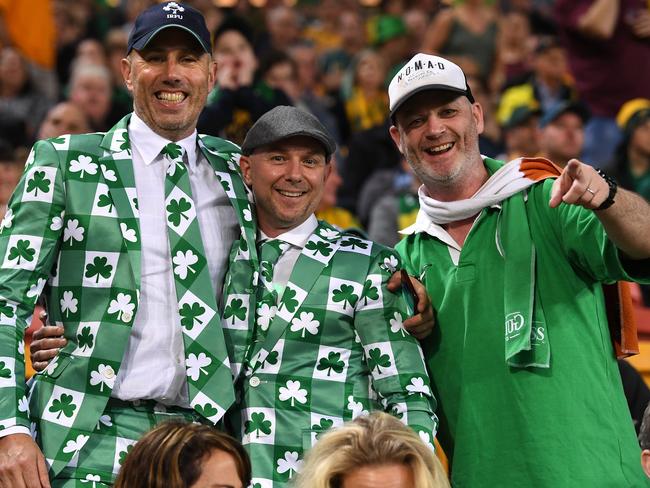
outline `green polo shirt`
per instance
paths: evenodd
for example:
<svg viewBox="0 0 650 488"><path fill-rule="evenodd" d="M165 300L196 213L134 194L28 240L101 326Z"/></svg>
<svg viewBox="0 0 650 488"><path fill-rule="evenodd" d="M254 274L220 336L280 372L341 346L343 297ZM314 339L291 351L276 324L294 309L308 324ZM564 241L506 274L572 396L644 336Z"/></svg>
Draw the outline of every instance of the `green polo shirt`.
<svg viewBox="0 0 650 488"><path fill-rule="evenodd" d="M636 279L649 282L650 260L623 266L616 248L606 237L602 226L592 211L564 204L553 210L549 206L552 179L530 187L526 203L531 235L537 252L536 284L546 320L551 352L550 368L511 368L505 363L504 328L504 262L495 244L500 208L483 209L463 245L457 264L453 263L448 247L441 240L426 233L410 235L396 246L410 274L422 276L438 320L432 335L422 343L439 404L440 441L451 462L452 484L456 487L571 487L633 487L650 485L640 467L640 452L624 395L607 325L601 282ZM492 174L502 163L487 159L486 165Z"/></svg>

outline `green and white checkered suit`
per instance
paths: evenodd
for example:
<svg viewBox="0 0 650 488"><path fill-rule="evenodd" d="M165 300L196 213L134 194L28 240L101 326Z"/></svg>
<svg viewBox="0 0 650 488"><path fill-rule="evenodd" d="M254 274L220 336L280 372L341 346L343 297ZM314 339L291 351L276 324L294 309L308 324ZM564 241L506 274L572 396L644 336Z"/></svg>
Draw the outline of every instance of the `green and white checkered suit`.
<svg viewBox="0 0 650 488"><path fill-rule="evenodd" d="M108 132L60 137L38 142L30 153L24 174L11 200L0 234L0 429L17 425L32 428L50 466L50 476L56 475L76 453L64 447L93 431L111 393L138 306L140 283L140 237L136 192L127 127L131 116L127 116ZM50 321L64 326L68 344L43 373L36 376L28 393L24 384L23 336L37 298L44 289ZM229 142L213 137L199 136L199 147L214 169L238 216L244 240L250 242L253 250L248 259L256 260L254 216L238 168L239 149ZM219 392L206 392L208 398Z"/></svg>
<svg viewBox="0 0 650 488"><path fill-rule="evenodd" d="M260 488L285 486L299 468L303 454L323 431L371 410L388 411L399 417L431 444L438 422L434 412L435 401L432 395L422 353L417 341L402 329L402 321L407 318L406 306L402 297L387 290L386 283L399 264L399 258L392 250L349 233L344 233L321 221L296 262L274 318L266 317L268 306L261 313L257 325L268 329L258 344L251 344L253 332L250 320L256 314L249 309L251 288L247 288L245 259L238 259L241 252L236 243L231 254L231 270L226 282L224 315L222 322L237 383L238 402L227 416L234 431L242 440L251 456L253 465L253 486ZM256 271L252 271L253 283L261 279Z"/></svg>

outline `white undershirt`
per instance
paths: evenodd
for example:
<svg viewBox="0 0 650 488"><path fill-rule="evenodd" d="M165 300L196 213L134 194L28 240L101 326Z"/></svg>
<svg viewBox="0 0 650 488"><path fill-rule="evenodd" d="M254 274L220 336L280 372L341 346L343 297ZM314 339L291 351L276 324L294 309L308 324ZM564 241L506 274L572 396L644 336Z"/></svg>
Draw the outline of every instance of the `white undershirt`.
<svg viewBox="0 0 650 488"><path fill-rule="evenodd" d="M184 349L172 269L165 214L165 167L160 151L169 141L154 133L137 115L133 114L128 129L131 143L133 164L138 200L141 241L141 289L139 306L111 397L124 400L155 399L165 404L189 407L184 359ZM239 225L234 211L210 164L197 147L196 130L192 135L178 142L186 150L190 182L196 206L199 226L204 244L211 281L219 303L230 248L239 231Z"/></svg>

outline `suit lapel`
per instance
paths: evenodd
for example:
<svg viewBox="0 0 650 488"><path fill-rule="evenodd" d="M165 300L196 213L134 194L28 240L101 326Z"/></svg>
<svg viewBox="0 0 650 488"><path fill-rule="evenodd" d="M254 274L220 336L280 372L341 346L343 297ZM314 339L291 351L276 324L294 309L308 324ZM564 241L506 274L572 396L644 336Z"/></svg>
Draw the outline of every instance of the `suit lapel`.
<svg viewBox="0 0 650 488"><path fill-rule="evenodd" d="M340 233L326 222L319 222L318 226L307 242L293 268L288 282L278 307L278 311L270 324L265 340L258 345L253 351L253 370L259 368L265 357L274 347L292 321L323 271L329 264L332 258L338 250Z"/></svg>
<svg viewBox="0 0 650 488"><path fill-rule="evenodd" d="M251 261L254 270L259 265L256 248L256 237L257 229L255 212L251 204L252 198L249 190L243 182L239 169L239 150L232 144L220 139L200 135L198 141L200 149L211 165L224 191L228 197L236 213L240 226L241 236L245 239L248 255L243 256Z"/></svg>
<svg viewBox="0 0 650 488"><path fill-rule="evenodd" d="M105 136L100 145L104 150L104 155L99 159L102 172L99 184L105 184L108 188L128 255L137 291L140 290L140 271L141 251L140 230L137 206L137 197L131 152L131 148L127 128L131 115L127 115L116 124Z"/></svg>

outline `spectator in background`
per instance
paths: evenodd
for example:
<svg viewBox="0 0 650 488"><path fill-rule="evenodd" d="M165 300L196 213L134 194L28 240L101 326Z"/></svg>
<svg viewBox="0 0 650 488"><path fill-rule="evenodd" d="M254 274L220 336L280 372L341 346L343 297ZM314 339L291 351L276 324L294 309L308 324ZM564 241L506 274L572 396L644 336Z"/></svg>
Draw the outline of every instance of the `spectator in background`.
<svg viewBox="0 0 650 488"><path fill-rule="evenodd" d="M111 73L112 85L113 89L112 96L112 100L121 106L132 106L132 98L125 84L121 74L121 61L127 49L128 33L120 28L115 28L108 31L105 41L105 45L107 60L107 65Z"/></svg>
<svg viewBox="0 0 650 488"><path fill-rule="evenodd" d="M625 187L641 194L646 200L650 200L650 99L638 98L626 102L621 108L617 116L617 122L623 133L623 138L616 152L614 163L619 182Z"/></svg>
<svg viewBox="0 0 650 488"><path fill-rule="evenodd" d="M346 209L337 205L337 192L343 182L338 169L338 162L334 154L330 162L332 169L325 183L320 203L315 212L317 220L323 220L342 230L361 229L361 225L355 216Z"/></svg>
<svg viewBox="0 0 650 488"><path fill-rule="evenodd" d="M317 2L315 19L304 29L302 36L303 38L312 42L319 54L330 50L339 49L342 45L343 41L342 34L339 28L339 17L341 13L341 2L337 0L322 0Z"/></svg>
<svg viewBox="0 0 650 488"><path fill-rule="evenodd" d="M50 109L39 129L38 135L37 139L45 139L59 136L65 134L82 134L90 131L88 119L83 110L72 102L61 102Z"/></svg>
<svg viewBox="0 0 650 488"><path fill-rule="evenodd" d="M513 85L504 89L500 98L497 113L497 119L503 125L514 108L519 106L536 105L544 112L550 110L556 105L576 98L575 92L569 81L569 74L566 59L566 52L557 39L546 37L539 40L531 61L533 71L528 73L523 79L513 81Z"/></svg>
<svg viewBox="0 0 650 488"><path fill-rule="evenodd" d="M409 36L405 24L401 17L393 15L378 15L370 20L368 24L368 33L369 41L372 47L377 50L385 64L386 68L386 77L383 84L387 87L393 75L404 65L412 49L409 45Z"/></svg>
<svg viewBox="0 0 650 488"><path fill-rule="evenodd" d="M293 104L315 115L335 139L339 147L343 142L342 132L348 133L344 106L338 94L327 95L320 82L321 74L318 61L318 54L315 46L309 40L295 44L289 48L287 52L296 66L296 82L298 95Z"/></svg>
<svg viewBox="0 0 650 488"><path fill-rule="evenodd" d="M260 59L264 58L271 50L286 52L288 48L300 40L301 30L300 20L297 11L294 9L283 5L272 7L267 9L265 15L265 20L266 32L258 38L255 47L255 51Z"/></svg>
<svg viewBox="0 0 650 488"><path fill-rule="evenodd" d="M497 17L498 13L492 4L484 0L464 0L460 2L455 2L454 6L440 11L430 25L421 49L422 52L442 55L457 62L468 76L475 76L482 79L490 86L494 86L491 81L497 64L497 36L498 30Z"/></svg>
<svg viewBox="0 0 650 488"><path fill-rule="evenodd" d="M589 119L589 114L586 108L578 102L564 102L544 112L539 121L539 133L538 138L540 150L539 155L548 159L560 167L564 167L569 160L580 157L583 151L584 139L584 126Z"/></svg>
<svg viewBox="0 0 650 488"><path fill-rule="evenodd" d="M556 0L554 7L555 19L558 25L563 45L567 48L570 68L575 80L579 98L587 104L593 115L585 129L585 160L597 167L609 169L614 151L621 138L621 133L616 124L615 117L623 103L632 98L650 98L650 10L645 0Z"/></svg>
<svg viewBox="0 0 650 488"><path fill-rule="evenodd" d="M352 132L357 132L384 124L388 116L388 98L384 85L387 67L378 52L367 48L358 54L354 69L354 81L351 95L346 101L345 108L348 121Z"/></svg>
<svg viewBox="0 0 650 488"><path fill-rule="evenodd" d="M226 434L206 425L173 421L169 421L159 425L144 435L134 446L126 457L113 488L201 488L214 487L245 488L249 486L251 479L251 466L249 457L239 442Z"/></svg>
<svg viewBox="0 0 650 488"><path fill-rule="evenodd" d="M646 408L644 414L638 437L639 443L642 450L641 455L641 465L647 477L650 478L650 403Z"/></svg>
<svg viewBox="0 0 650 488"><path fill-rule="evenodd" d="M309 453L298 477L296 488L369 488L379 486L388 486L396 488L449 488L449 482L441 464L425 443L411 430L395 418L382 412L374 412L370 415L359 417L323 435Z"/></svg>
<svg viewBox="0 0 650 488"><path fill-rule="evenodd" d="M68 100L81 108L87 117L92 131L103 131L107 130L129 112L129 107L121 106L112 100L112 85L111 74L108 68L104 65L82 63L74 65L69 87Z"/></svg>
<svg viewBox="0 0 650 488"><path fill-rule="evenodd" d="M509 161L521 156L534 157L539 154L539 150L538 127L540 111L535 106L523 105L514 108L503 125L502 130L505 147L505 153L499 156L497 159Z"/></svg>
<svg viewBox="0 0 650 488"><path fill-rule="evenodd" d="M0 52L0 138L5 140L14 146L23 145L29 146L35 139L36 131L42 120L49 106L49 101L37 90L32 82L25 60L15 48L5 46Z"/></svg>
<svg viewBox="0 0 650 488"><path fill-rule="evenodd" d="M23 171L24 166L23 161L18 159L11 145L0 141L0 218L4 218L7 208L7 204L18 182ZM5 224L0 224L0 230L2 230Z"/></svg>
<svg viewBox="0 0 650 488"><path fill-rule="evenodd" d="M252 45L253 34L250 25L242 18L230 16L218 27L213 36L213 55L218 67L217 76L217 84L209 96L207 104L199 117L198 128L199 132L211 135L223 135L233 142L241 144L248 130L260 116L277 105L291 104L290 98L278 87L271 87L263 82L256 82L255 77L258 64Z"/></svg>
<svg viewBox="0 0 650 488"><path fill-rule="evenodd" d="M344 98L349 95L351 88L351 81L352 75L347 73L353 71L354 60L357 55L366 45L366 30L363 18L359 13L351 10L345 10L339 17L339 30L342 41L340 48L325 52L320 58L320 64L323 75L323 85L328 93L341 93Z"/></svg>
<svg viewBox="0 0 650 488"><path fill-rule="evenodd" d="M624 392L628 405L632 422L638 436L644 413L646 407L650 401L650 391L643 378L637 370L627 361L623 359L618 359L618 366L621 377Z"/></svg>
<svg viewBox="0 0 650 488"><path fill-rule="evenodd" d="M535 38L532 36L529 18L523 11L514 10L503 14L500 18L497 41L497 49L499 54L498 63L498 77L496 81L495 88L510 84L515 79L528 74L531 69L531 62L533 55Z"/></svg>
<svg viewBox="0 0 650 488"><path fill-rule="evenodd" d="M96 39L89 38L81 40L77 46L74 61L75 64L84 64L107 65L107 57L105 49L102 43Z"/></svg>

